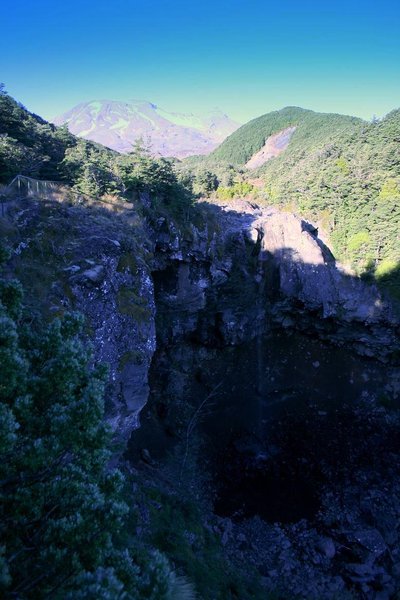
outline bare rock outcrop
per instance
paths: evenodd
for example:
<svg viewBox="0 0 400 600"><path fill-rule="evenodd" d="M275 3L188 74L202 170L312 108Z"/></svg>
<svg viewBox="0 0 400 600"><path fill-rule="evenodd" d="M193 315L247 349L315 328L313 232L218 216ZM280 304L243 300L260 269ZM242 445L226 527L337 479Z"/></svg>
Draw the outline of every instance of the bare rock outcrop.
<svg viewBox="0 0 400 600"><path fill-rule="evenodd" d="M358 320L371 322L389 318L390 308L374 285L367 285L354 275L349 275L335 259L329 248L318 237L318 231L310 224L290 213L270 212L255 221L253 227L257 232L262 231L262 248L267 260L270 255L279 268L279 284L281 293L290 298L296 298L312 309L321 309L323 318L336 317L349 321Z"/></svg>
<svg viewBox="0 0 400 600"><path fill-rule="evenodd" d="M296 126L292 126L268 137L263 147L256 153L252 156L245 166L251 170L258 168L274 157L278 156L286 149L290 142L292 136L296 130Z"/></svg>
<svg viewBox="0 0 400 600"><path fill-rule="evenodd" d="M88 338L93 342L95 361L108 362L110 373L107 397L107 413L117 437L124 442L138 425L140 411L147 401L149 391L148 374L157 343L166 347L183 340L210 349L243 343L276 328L297 329L341 345L350 345L359 353L388 360L399 347L398 336L399 324L391 308L376 288L345 272L319 238L315 228L294 215L260 207L242 200L219 205L205 203L197 207L196 223L180 224L173 219L156 215L151 219L125 207L81 206L61 202L30 199L22 201L11 208L6 218L8 243L14 248L13 269L24 285L33 311L43 311L49 318L69 310L78 310L86 316Z"/></svg>

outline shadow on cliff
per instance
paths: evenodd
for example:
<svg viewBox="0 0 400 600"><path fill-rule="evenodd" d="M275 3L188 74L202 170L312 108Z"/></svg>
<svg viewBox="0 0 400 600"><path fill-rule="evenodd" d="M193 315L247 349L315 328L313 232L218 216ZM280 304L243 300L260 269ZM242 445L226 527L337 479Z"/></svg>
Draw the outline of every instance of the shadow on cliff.
<svg viewBox="0 0 400 600"><path fill-rule="evenodd" d="M237 200L222 206L206 202L199 203L193 212L197 214L198 227L208 227L208 242L202 249L192 230L192 245L184 256L178 256L166 221L161 236L159 250L170 257L168 264L153 272L156 294L156 303L162 307L162 316L169 314L173 322L177 315L200 315L195 331L191 331L191 340L202 344L220 346L239 343L264 332L269 325L298 328L307 333L328 337L332 341L352 344L362 354L389 356L399 347L395 332L398 322L393 303L378 288L376 284L350 274L337 264L331 251L318 236L318 230L308 222L288 213L281 213L274 208L262 208L249 202ZM210 320L210 313L215 313L214 321Z"/></svg>
<svg viewBox="0 0 400 600"><path fill-rule="evenodd" d="M286 215L283 221L275 220L275 226L292 219L301 239L276 236L276 229L269 229L269 223L278 212L245 204L243 212L203 203L199 208L203 212L204 222L213 223L213 231L202 254L199 245L184 257L168 239L167 223L163 223L163 261L152 274L157 308L157 348L150 371L151 400L143 415L143 426L132 439L129 455L138 457L144 446L158 460L180 440L181 411L196 411L210 394L215 400L209 417L202 413L208 434L221 445L233 429L257 430L255 437L262 437L264 405L275 414L292 409L304 416L302 409L312 402L311 415L315 414L315 406L325 407L324 403L335 405L361 397L368 385L370 394L378 393L373 385L384 390L389 378L388 366L358 355L380 358L384 361L395 360L398 344L393 323L377 288L341 271L329 250L316 237L315 229L294 216ZM213 246L213 232L217 232L223 242L217 247ZM314 262L306 262L305 244L310 244L309 253Z"/></svg>

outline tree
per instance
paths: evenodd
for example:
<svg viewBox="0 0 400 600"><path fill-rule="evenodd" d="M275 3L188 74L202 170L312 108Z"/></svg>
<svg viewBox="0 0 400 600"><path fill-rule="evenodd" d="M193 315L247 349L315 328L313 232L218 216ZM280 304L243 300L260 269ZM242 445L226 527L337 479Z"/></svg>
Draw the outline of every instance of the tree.
<svg viewBox="0 0 400 600"><path fill-rule="evenodd" d="M187 186L183 179L179 180L175 171L173 161L165 158L156 158L151 155L149 147L144 144L142 140L138 140L135 145L133 151L126 155L121 155L116 158L116 173L121 180L128 198L136 200L141 193L146 192L151 196L153 204L169 206L170 209L179 211L191 205L193 199L191 185L191 181L187 181Z"/></svg>
<svg viewBox="0 0 400 600"><path fill-rule="evenodd" d="M218 188L219 182L217 176L209 170L204 171L199 173L196 179L197 187L200 193L205 194L203 195L210 196Z"/></svg>
<svg viewBox="0 0 400 600"><path fill-rule="evenodd" d="M163 556L143 551L134 560L135 548L122 543L122 531L129 508L121 497L125 479L120 471L109 468L111 433L104 420L104 392L105 370L102 366L91 367L91 351L79 338L84 319L76 314L69 314L46 325L27 326L21 317L22 288L17 281L0 280L0 360L2 367L0 391L0 533L2 546L0 550L0 589L2 598L104 599L141 599L168 600L180 584ZM5 259L6 253L0 250L0 259Z"/></svg>
<svg viewBox="0 0 400 600"><path fill-rule="evenodd" d="M64 158L60 164L60 171L64 178L72 182L75 190L82 193L90 196L97 197L107 193L115 193L122 190L121 182L114 171L113 157L104 149L98 148L89 142L80 139L75 145L66 149Z"/></svg>
<svg viewBox="0 0 400 600"><path fill-rule="evenodd" d="M77 338L82 326L82 318L76 315L69 315L35 331L26 328L16 320L21 287L15 282L1 284L0 327L2 375L0 394L2 418L1 427L1 537L5 545L4 592L21 597L50 593L56 596L61 589L69 589L83 572L92 571L105 563L112 567L113 551L112 536L121 526L127 508L118 498L124 479L118 471L108 472L106 466L110 456L107 446L110 434L103 420L103 400L104 368L90 369L90 353Z"/></svg>

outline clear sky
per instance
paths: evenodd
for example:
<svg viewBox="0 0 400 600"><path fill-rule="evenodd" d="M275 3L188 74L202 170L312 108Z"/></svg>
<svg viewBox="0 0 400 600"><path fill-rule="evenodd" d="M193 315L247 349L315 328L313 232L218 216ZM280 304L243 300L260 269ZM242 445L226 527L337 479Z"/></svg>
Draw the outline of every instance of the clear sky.
<svg viewBox="0 0 400 600"><path fill-rule="evenodd" d="M295 105L322 111L340 112L370 118L375 114L379 116L400 105L400 0L361 1L259 0L0 0L0 77L9 92L31 110L47 118L54 116L82 101L105 98L119 100L132 98L150 100L165 109L188 112L207 110L217 106L241 122L287 105Z"/></svg>

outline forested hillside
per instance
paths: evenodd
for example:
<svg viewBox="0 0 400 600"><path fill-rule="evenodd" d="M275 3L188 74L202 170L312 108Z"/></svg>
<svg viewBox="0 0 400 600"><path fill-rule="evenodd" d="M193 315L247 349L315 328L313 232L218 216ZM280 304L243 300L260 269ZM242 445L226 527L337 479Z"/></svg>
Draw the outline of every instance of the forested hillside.
<svg viewBox="0 0 400 600"><path fill-rule="evenodd" d="M7 184L18 174L46 180L60 181L71 185L74 191L96 197L108 194L121 195L130 201L137 193L145 190L153 194L154 201L159 199L177 210L191 201L191 189L178 180L172 160L153 158L147 148L139 141L131 153L126 155L121 155L99 144L80 139L69 133L67 127L58 127L31 113L6 93L3 86L0 90L0 183Z"/></svg>
<svg viewBox="0 0 400 600"><path fill-rule="evenodd" d="M297 152L294 148L278 157L265 164L258 172L264 181L268 201L291 207L312 220L321 222L328 233L338 258L353 265L361 275L372 275L389 286L398 295L397 268L400 258L399 239L400 217L400 110L394 110L382 120L369 123L359 123L350 131L344 131L339 135L325 138L323 145L311 152Z"/></svg>
<svg viewBox="0 0 400 600"><path fill-rule="evenodd" d="M309 152L314 150L330 136L335 136L344 131L351 130L361 120L356 118L342 115L317 113L312 111L296 107L287 107L281 110L272 112L257 118L244 125L230 136L209 156L210 160L217 161L225 161L235 165L244 165L264 144L268 137L290 126L295 126L296 130L290 144L290 152Z"/></svg>
<svg viewBox="0 0 400 600"><path fill-rule="evenodd" d="M353 267L359 275L375 278L396 295L400 294L398 279L400 211L400 110L395 110L382 119L370 123L351 117L318 113L296 108L288 108L262 116L243 126L208 157L186 160L183 168L193 171L202 192L226 199L242 196L250 196L265 204L275 204L298 213L322 226L332 245L337 258ZM250 171L245 167L246 161L262 147L267 137L289 126L297 127L286 149L256 170ZM203 183L218 180L208 188Z"/></svg>
<svg viewBox="0 0 400 600"><path fill-rule="evenodd" d="M7 183L18 173L44 179L66 179L60 167L61 163L64 158L66 150L75 146L76 142L74 136L69 133L66 128L57 128L36 115L28 112L25 108L6 93L2 85L0 91L0 182Z"/></svg>
<svg viewBox="0 0 400 600"><path fill-rule="evenodd" d="M200 194L210 195L218 189L218 198L227 199L247 195L256 191L251 182L246 181L250 172L246 167L246 163L259 152L270 137L290 128L294 129L289 138L289 145L284 151L285 157L292 156L292 162L296 162L298 158L323 146L326 140L346 130L352 130L360 120L352 117L330 114L323 114L295 107L288 107L279 111L275 111L254 119L240 128L225 140L217 149L207 156L195 156L187 158L179 166L179 170L187 177L192 175L195 191ZM252 171L252 175L257 175L257 171Z"/></svg>

